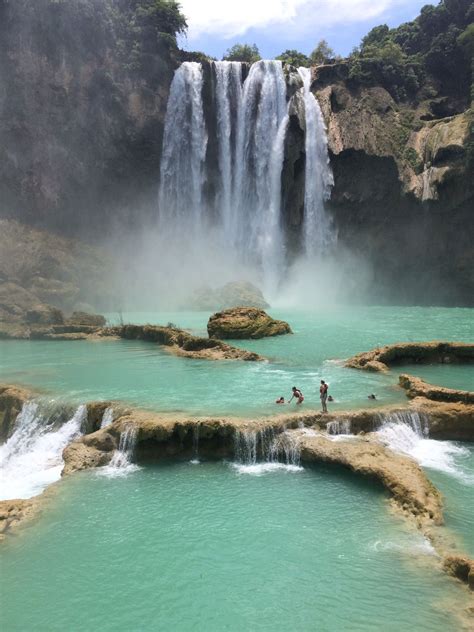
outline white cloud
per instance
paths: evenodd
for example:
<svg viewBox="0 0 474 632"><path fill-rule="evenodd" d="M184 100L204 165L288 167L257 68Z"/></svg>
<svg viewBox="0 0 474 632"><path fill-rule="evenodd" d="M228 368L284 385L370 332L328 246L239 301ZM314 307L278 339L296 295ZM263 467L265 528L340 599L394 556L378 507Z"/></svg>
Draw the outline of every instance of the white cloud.
<svg viewBox="0 0 474 632"><path fill-rule="evenodd" d="M300 35L317 27L341 25L363 21L383 15L388 11L400 6L409 4L410 0L179 0L188 22L188 38L192 40L204 34L217 36L228 39L244 35L251 28L261 29L272 28L276 33L282 31L288 35Z"/></svg>

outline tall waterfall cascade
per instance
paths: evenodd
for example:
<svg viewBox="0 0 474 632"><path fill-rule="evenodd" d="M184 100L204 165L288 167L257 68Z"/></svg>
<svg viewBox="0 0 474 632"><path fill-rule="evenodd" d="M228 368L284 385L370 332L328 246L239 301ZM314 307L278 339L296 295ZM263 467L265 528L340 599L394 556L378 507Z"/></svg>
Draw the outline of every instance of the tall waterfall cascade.
<svg viewBox="0 0 474 632"><path fill-rule="evenodd" d="M285 146L288 130L290 106L295 95L290 98L286 73L280 61L258 61L250 67L240 62L214 62L204 67L196 62L184 62L176 71L171 86L166 115L161 164L159 198L159 232L178 239L186 235L206 245L215 238L224 249L234 255L236 262L258 269L264 291L274 293L284 277L288 262L282 200L282 177L285 164ZM306 137L305 146L306 159L304 209L301 251L310 255L321 254L334 241L330 223L324 208L333 181L329 164L326 133L320 108L310 89L311 78L309 69L300 69L295 75L300 84L298 100L304 104Z"/></svg>
<svg viewBox="0 0 474 632"><path fill-rule="evenodd" d="M330 195L331 188L334 183L332 171L329 163L326 128L319 103L311 91L311 70L301 66L298 71L303 81L303 90L305 110L305 123L306 127L305 142L306 163L305 168L305 197L304 224L303 229L305 250L308 256L313 256L323 252L335 242L335 233L323 205Z"/></svg>

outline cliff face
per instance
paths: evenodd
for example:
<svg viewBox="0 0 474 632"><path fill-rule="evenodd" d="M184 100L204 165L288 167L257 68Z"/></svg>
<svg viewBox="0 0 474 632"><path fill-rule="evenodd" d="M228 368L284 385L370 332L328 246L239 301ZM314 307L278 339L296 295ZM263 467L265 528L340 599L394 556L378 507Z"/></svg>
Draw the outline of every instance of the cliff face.
<svg viewBox="0 0 474 632"><path fill-rule="evenodd" d="M165 37L162 42L141 29L139 40L133 38L138 29L135 16L124 11L121 0L55 2L44 0L7 2L0 1L0 215L70 234L93 234L115 220L123 224L130 220L130 210L151 197L156 186L163 125L169 86L176 64L176 50Z"/></svg>
<svg viewBox="0 0 474 632"><path fill-rule="evenodd" d="M459 107L450 110L450 101L441 97L424 98L422 93L416 101L401 103L395 101L387 90L380 86L365 87L352 83L346 78L343 65L315 69L313 89L320 103L327 126L329 148L335 183L329 204L338 230L339 241L371 262L374 273L372 281L374 294L382 299L390 297L401 302L471 304L474 293L474 256L472 247L473 165L472 146L473 110Z"/></svg>

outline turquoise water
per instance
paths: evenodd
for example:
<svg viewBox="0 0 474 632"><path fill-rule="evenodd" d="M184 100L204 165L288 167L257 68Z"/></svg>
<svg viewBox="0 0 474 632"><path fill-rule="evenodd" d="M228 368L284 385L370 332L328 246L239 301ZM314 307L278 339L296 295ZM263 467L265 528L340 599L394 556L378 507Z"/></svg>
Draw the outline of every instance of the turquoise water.
<svg viewBox="0 0 474 632"><path fill-rule="evenodd" d="M474 504L473 500L474 480L474 444L458 443L463 449L463 454L457 456L455 460L457 467L451 474L430 468L425 469L429 478L443 494L444 500L444 514L446 526L455 534L459 548L469 555L474 558Z"/></svg>
<svg viewBox="0 0 474 632"><path fill-rule="evenodd" d="M231 464L209 463L194 465L185 463L143 468L120 478L108 478L96 472L81 473L61 483L45 515L31 527L4 542L1 552L2 629L11 632L156 631L240 631L244 630L352 632L369 630L442 632L461 629L451 611L465 609L467 594L435 567L427 545L418 534L407 532L387 510L384 493L377 486L336 469L321 467L292 473L277 471L260 477L240 474Z"/></svg>
<svg viewBox="0 0 474 632"><path fill-rule="evenodd" d="M335 400L331 408L338 409L406 402L405 392L397 387L398 368L388 374L377 374L347 369L342 366L343 359L376 346L392 342L440 339L466 341L472 339L474 310L457 308L381 307L352 307L322 312L270 312L276 317L286 319L291 325L295 334L256 341L241 341L234 344L259 352L269 359L267 363L211 362L174 357L151 343L132 341L0 341L0 381L21 383L45 389L53 395L81 401L96 399L117 399L164 411L182 411L206 415L264 415L283 411L273 403L280 394L289 397L293 384L304 390L306 409L319 407L318 391L320 379L325 379ZM180 312L156 314L123 314L124 322L173 323L204 335L209 313ZM421 366L411 370L435 382L458 388L472 388L473 366L443 366ZM369 393L375 393L379 401L373 402L367 399ZM282 410L295 410L294 404Z"/></svg>

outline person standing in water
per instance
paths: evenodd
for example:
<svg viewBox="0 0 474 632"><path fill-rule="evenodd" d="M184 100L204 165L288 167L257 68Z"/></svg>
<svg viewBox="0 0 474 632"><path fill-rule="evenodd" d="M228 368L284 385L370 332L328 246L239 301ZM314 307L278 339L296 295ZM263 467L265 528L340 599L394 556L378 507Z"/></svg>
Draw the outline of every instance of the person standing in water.
<svg viewBox="0 0 474 632"><path fill-rule="evenodd" d="M296 386L292 386L292 395L288 403L290 403L294 397L295 398L297 399L297 404L301 404L304 400L304 397L300 389L299 390Z"/></svg>
<svg viewBox="0 0 474 632"><path fill-rule="evenodd" d="M322 412L326 413L328 412L326 402L327 402L328 392L328 387L327 382L326 384L324 380L321 380L320 391L320 397L322 405Z"/></svg>

